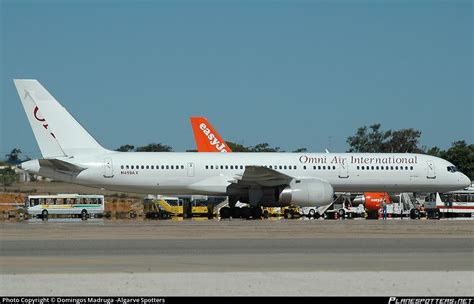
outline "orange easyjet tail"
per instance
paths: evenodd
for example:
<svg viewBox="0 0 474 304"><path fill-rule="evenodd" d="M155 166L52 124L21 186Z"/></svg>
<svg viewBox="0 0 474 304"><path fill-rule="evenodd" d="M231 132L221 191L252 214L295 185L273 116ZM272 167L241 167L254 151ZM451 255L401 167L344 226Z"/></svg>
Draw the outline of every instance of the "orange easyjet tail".
<svg viewBox="0 0 474 304"><path fill-rule="evenodd" d="M232 152L231 150L215 130L205 117L192 117L190 118L197 147L198 152Z"/></svg>

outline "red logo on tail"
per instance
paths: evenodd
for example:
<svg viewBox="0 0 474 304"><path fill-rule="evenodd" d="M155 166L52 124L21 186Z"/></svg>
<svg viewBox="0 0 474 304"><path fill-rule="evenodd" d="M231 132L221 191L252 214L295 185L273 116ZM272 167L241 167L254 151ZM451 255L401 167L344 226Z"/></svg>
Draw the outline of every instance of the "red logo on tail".
<svg viewBox="0 0 474 304"><path fill-rule="evenodd" d="M33 113L36 120L38 120L40 122L45 122L42 124L45 129L48 129L48 125L49 126L46 122L45 118L40 118L38 117L38 113L39 109L38 106L35 106L34 113ZM54 133L50 132L51 136L56 139L56 135L55 137Z"/></svg>

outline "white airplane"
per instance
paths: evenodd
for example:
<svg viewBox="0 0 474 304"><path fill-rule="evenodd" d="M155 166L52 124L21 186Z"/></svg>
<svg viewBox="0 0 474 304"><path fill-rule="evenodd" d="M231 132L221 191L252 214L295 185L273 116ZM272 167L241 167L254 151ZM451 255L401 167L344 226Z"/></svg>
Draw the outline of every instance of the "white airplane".
<svg viewBox="0 0 474 304"><path fill-rule="evenodd" d="M238 200L254 206L286 206L292 204L303 206L322 206L332 203L334 192L363 191L405 192L418 191L441 192L461 189L471 185L470 179L456 169L454 165L440 158L422 154L368 153L177 153L120 152L105 149L77 122L37 80L14 80L14 81L43 158L22 162L21 167L31 173L62 181L118 191L145 193L204 195L228 196L231 208Z"/></svg>

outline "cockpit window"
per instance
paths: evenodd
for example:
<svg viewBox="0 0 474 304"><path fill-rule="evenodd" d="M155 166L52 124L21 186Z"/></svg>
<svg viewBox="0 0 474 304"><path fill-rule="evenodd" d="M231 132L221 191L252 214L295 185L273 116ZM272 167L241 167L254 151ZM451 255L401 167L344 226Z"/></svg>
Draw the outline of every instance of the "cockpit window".
<svg viewBox="0 0 474 304"><path fill-rule="evenodd" d="M457 167L455 166L448 166L447 169L448 172L452 172L453 173L458 171Z"/></svg>

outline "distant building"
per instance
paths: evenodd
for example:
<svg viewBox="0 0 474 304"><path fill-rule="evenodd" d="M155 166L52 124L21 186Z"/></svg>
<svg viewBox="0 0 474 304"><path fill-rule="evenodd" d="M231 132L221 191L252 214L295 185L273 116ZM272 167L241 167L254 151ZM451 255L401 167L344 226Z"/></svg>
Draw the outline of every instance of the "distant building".
<svg viewBox="0 0 474 304"><path fill-rule="evenodd" d="M15 167L14 170L18 177L18 181L21 182L29 182L31 181L31 177L29 173L26 171L17 167Z"/></svg>
<svg viewBox="0 0 474 304"><path fill-rule="evenodd" d="M14 170L18 177L18 182L29 182L33 180L44 181L50 182L53 179L41 177L43 176L33 175L29 174L27 171L17 167L18 166L7 164L3 165L0 165L0 170L10 168Z"/></svg>

